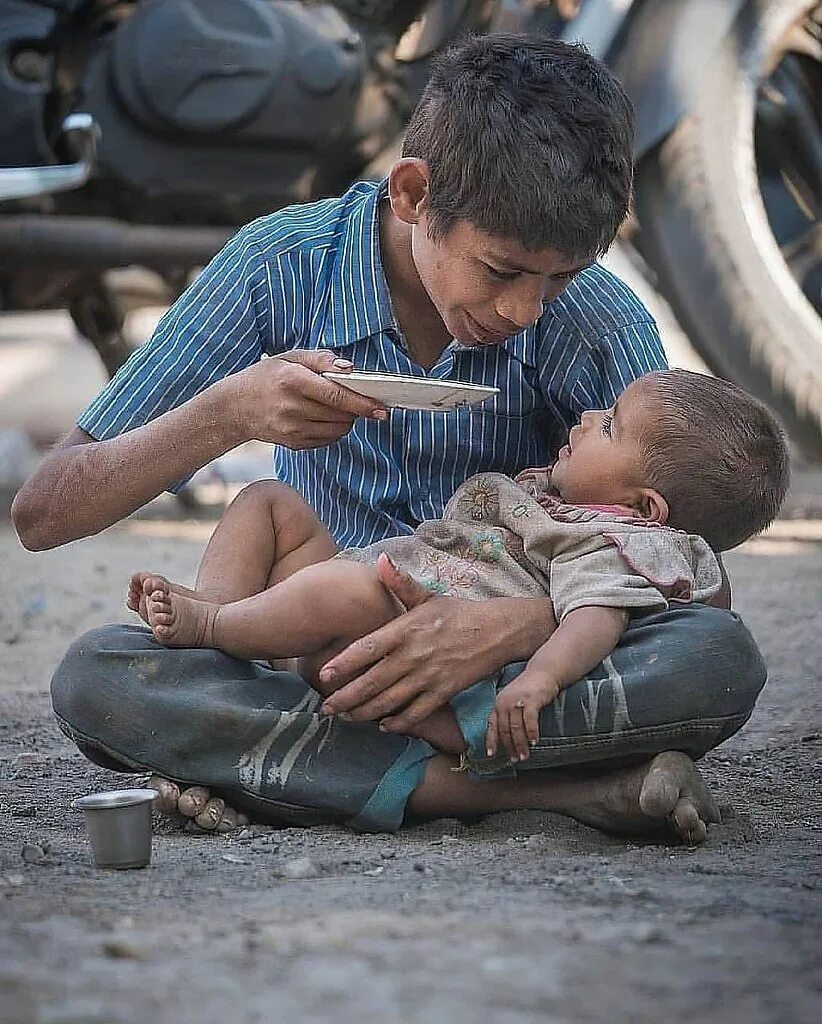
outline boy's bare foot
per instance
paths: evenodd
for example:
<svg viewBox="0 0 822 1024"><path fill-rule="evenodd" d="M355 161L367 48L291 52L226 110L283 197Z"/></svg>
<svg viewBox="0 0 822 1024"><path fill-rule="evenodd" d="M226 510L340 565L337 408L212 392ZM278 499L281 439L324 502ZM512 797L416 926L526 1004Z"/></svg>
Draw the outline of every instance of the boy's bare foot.
<svg viewBox="0 0 822 1024"><path fill-rule="evenodd" d="M148 624L147 601L147 596L144 590L144 584L147 579L157 578L159 574L151 572L142 571L133 573L130 579L126 601L127 607L136 613ZM169 582L169 586L172 592L179 593L194 599L200 599L199 594L195 591L178 584Z"/></svg>
<svg viewBox="0 0 822 1024"><path fill-rule="evenodd" d="M156 790L158 795L154 805L157 810L169 814L178 813L193 820L203 830L225 833L248 824L248 817L227 806L222 798L211 796L210 791L201 785L182 789L175 783L160 776L155 775L150 778L146 784L150 788Z"/></svg>
<svg viewBox="0 0 822 1024"><path fill-rule="evenodd" d="M717 805L690 758L679 752L663 752L644 765L617 771L604 777L585 780L589 797L567 811L579 821L611 833L641 835L674 834L690 847L701 844L707 838L707 825L721 823L721 816Z"/></svg>
<svg viewBox="0 0 822 1024"><path fill-rule="evenodd" d="M198 648L213 646L213 626L218 606L174 591L168 580L158 575L150 575L143 581L148 621L156 640L165 646Z"/></svg>

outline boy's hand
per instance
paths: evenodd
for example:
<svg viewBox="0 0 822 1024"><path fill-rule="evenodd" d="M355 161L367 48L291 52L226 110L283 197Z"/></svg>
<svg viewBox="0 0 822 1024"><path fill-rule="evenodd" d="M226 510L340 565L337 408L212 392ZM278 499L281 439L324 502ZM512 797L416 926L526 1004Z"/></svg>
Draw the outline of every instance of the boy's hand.
<svg viewBox="0 0 822 1024"><path fill-rule="evenodd" d="M406 733L452 697L505 664L529 658L556 626L549 602L538 599L499 599L483 602L434 595L408 575L396 568L385 553L377 560L380 580L409 610L364 638L353 642L321 668L321 678L340 687L322 703L326 714L348 713L356 721L380 720L380 728L387 732Z"/></svg>
<svg viewBox="0 0 822 1024"><path fill-rule="evenodd" d="M243 440L259 440L299 450L323 447L336 441L350 430L357 417L385 420L388 414L382 405L322 377L323 371L345 372L352 369L350 361L336 359L333 352L300 350L263 360L217 384L230 390L230 412L236 419L236 434Z"/></svg>
<svg viewBox="0 0 822 1024"><path fill-rule="evenodd" d="M520 676L500 692L490 717L486 740L487 753L489 757L495 756L501 745L512 761L525 761L530 755L530 749L539 740L539 712L556 697L559 691L559 685L541 675L529 672L527 667Z"/></svg>

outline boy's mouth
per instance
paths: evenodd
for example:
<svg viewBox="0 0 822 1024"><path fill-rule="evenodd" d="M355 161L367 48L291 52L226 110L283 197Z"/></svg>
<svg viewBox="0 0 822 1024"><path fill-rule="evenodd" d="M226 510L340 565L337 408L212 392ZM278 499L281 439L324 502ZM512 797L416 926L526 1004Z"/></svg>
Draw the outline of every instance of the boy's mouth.
<svg viewBox="0 0 822 1024"><path fill-rule="evenodd" d="M464 312L466 324L470 333L476 342L481 345L487 345L498 344L505 340L509 335L504 333L490 330L480 323L466 310Z"/></svg>

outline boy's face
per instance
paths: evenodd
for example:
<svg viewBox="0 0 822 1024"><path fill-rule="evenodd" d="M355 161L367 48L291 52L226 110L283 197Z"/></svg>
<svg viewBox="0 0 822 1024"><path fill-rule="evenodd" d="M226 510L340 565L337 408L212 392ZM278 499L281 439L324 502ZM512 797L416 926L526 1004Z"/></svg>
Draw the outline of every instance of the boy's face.
<svg viewBox="0 0 822 1024"><path fill-rule="evenodd" d="M414 263L422 284L452 337L467 346L497 345L532 324L541 316L544 307L559 295L578 272L592 261L574 261L552 250L529 252L515 242L489 236L466 221L458 221L443 238L431 239L427 231L427 218L423 214L415 226L412 235L412 251Z"/></svg>
<svg viewBox="0 0 822 1024"><path fill-rule="evenodd" d="M647 386L640 380L630 384L610 410L584 412L580 423L571 430L568 444L561 449L552 470L551 482L565 501L575 504L615 504L626 505L647 514L644 502L649 492L645 485L641 445L641 430L648 417Z"/></svg>

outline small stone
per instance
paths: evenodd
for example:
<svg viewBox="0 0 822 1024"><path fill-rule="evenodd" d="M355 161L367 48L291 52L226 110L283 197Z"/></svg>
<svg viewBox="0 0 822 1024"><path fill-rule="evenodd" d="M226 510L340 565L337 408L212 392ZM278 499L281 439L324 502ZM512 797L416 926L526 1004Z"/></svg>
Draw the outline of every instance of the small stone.
<svg viewBox="0 0 822 1024"><path fill-rule="evenodd" d="M17 805L12 805L8 807L8 813L13 817L26 818L36 816L38 809L36 805L30 804L21 804Z"/></svg>
<svg viewBox="0 0 822 1024"><path fill-rule="evenodd" d="M421 873L426 873L428 870L427 866L422 862L418 861L414 862L412 866L414 871Z"/></svg>
<svg viewBox="0 0 822 1024"><path fill-rule="evenodd" d="M41 864L46 862L48 853L48 847L33 843L25 843L21 849L21 856L24 862L30 864Z"/></svg>
<svg viewBox="0 0 822 1024"><path fill-rule="evenodd" d="M307 857L300 857L283 863L273 869L273 874L279 877L293 880L313 878L318 877L320 873L319 868L315 862Z"/></svg>
<svg viewBox="0 0 822 1024"><path fill-rule="evenodd" d="M150 956L149 948L129 938L121 937L114 937L103 942L102 950L105 955L115 959L131 959L145 962Z"/></svg>
<svg viewBox="0 0 822 1024"><path fill-rule="evenodd" d="M232 864L246 865L250 862L242 857L229 853L220 855L222 860Z"/></svg>
<svg viewBox="0 0 822 1024"><path fill-rule="evenodd" d="M12 768L19 768L38 764L44 761L44 756L35 752L28 751L17 754L12 760Z"/></svg>

